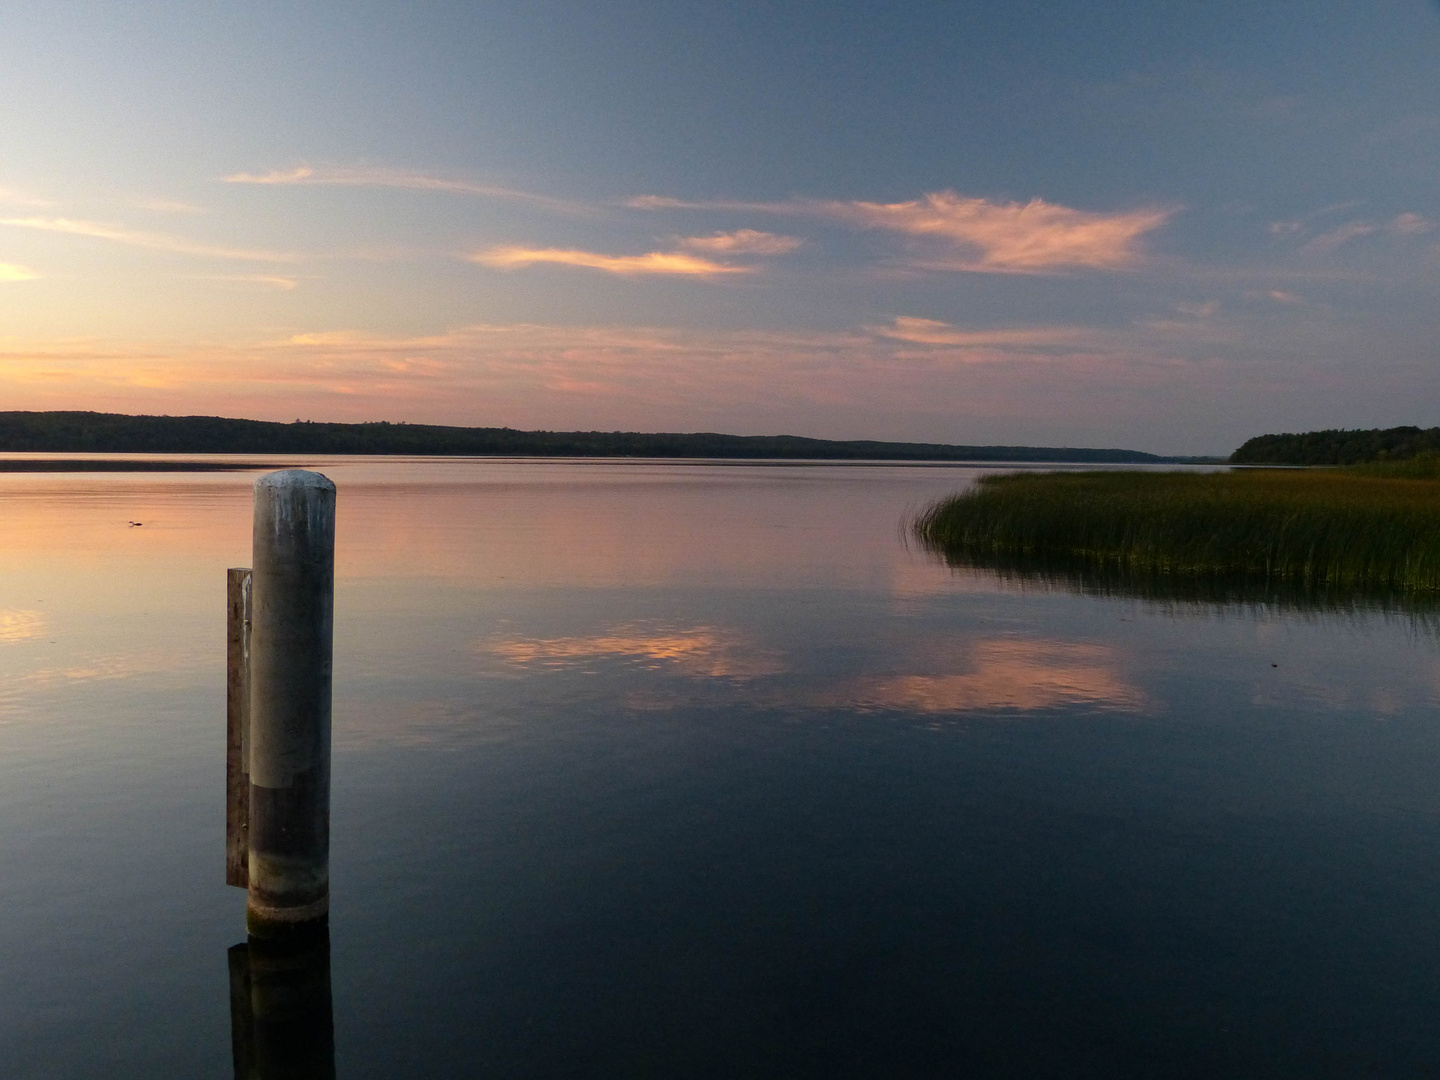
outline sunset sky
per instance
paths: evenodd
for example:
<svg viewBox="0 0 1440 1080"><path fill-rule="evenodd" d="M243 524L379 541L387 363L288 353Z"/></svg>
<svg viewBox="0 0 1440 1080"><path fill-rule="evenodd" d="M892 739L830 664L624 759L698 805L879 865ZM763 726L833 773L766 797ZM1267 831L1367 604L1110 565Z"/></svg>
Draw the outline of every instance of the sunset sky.
<svg viewBox="0 0 1440 1080"><path fill-rule="evenodd" d="M1440 422L1440 5L1427 0L868 2L370 2L0 3L0 407L460 424L1125 447L1175 453L1227 452L1254 433Z"/></svg>

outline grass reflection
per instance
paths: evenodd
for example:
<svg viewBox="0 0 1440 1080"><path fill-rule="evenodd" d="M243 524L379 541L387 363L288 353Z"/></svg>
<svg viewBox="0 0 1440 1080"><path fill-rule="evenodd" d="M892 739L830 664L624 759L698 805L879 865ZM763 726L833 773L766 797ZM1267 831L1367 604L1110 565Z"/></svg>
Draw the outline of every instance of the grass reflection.
<svg viewBox="0 0 1440 1080"><path fill-rule="evenodd" d="M1159 604L1217 608L1230 607L1323 614L1400 614L1432 633L1440 633L1440 596L1378 585L1350 584L1327 584L1243 574L1180 575L1103 562L1068 553L1046 552L1024 553L958 550L928 543L924 547L951 568L978 573L1009 589L1140 600Z"/></svg>

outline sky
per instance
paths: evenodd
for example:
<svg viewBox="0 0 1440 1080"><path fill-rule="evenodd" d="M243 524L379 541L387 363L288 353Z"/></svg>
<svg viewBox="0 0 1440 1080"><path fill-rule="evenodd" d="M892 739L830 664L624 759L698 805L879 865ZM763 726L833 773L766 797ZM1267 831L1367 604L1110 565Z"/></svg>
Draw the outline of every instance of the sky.
<svg viewBox="0 0 1440 1080"><path fill-rule="evenodd" d="M1256 433L1440 423L1440 13L1436 0L1176 0L832 1L556 0L391 2L0 2L0 409L68 409L341 421L380 420L562 430L709 431L950 442L1123 447L1167 453L1226 453Z"/></svg>

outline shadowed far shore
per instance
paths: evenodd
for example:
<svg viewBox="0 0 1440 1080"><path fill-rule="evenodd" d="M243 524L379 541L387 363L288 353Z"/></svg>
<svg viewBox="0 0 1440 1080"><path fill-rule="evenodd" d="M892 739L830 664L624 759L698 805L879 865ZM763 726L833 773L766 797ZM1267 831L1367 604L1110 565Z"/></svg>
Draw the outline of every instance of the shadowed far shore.
<svg viewBox="0 0 1440 1080"><path fill-rule="evenodd" d="M0 473L27 473L122 472L199 472L268 470L275 466L248 462L226 461L202 461L175 459L162 460L146 459L99 458L81 459L39 458L14 459L0 458Z"/></svg>
<svg viewBox="0 0 1440 1080"><path fill-rule="evenodd" d="M1161 456L1133 450L1109 448L987 446L859 440L841 441L789 436L741 436L713 433L564 432L387 423L286 423L199 416L146 416L68 411L64 412L0 412L0 452L393 455L775 459L1158 464L1221 460Z"/></svg>
<svg viewBox="0 0 1440 1080"><path fill-rule="evenodd" d="M1253 605L1329 610L1381 607L1418 612L1440 610L1440 480L1417 469L1416 476L1364 470L1265 470L1212 473L1114 471L1019 474L982 477L973 488L929 507L912 525L921 544L953 565L989 571L1008 581L1085 593L1170 602Z"/></svg>
<svg viewBox="0 0 1440 1080"><path fill-rule="evenodd" d="M1268 465L1319 466L1354 465L1371 462L1395 462L1440 453L1440 427L1423 429L1412 425L1387 429L1332 429L1300 433L1270 434L1250 438L1230 456L1230 463L1238 465Z"/></svg>

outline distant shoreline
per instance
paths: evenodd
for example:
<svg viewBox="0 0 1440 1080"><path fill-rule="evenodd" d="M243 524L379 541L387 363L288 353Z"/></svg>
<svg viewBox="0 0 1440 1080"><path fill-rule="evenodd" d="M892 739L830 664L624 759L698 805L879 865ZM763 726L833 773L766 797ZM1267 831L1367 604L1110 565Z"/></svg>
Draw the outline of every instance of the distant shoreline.
<svg viewBox="0 0 1440 1080"><path fill-rule="evenodd" d="M680 458L523 456L517 455L375 455L294 455L304 458L328 456L401 460L423 459L440 463L467 462L605 464L662 464L666 466L776 468L836 467L845 468L927 468L1004 467L1017 470L1046 469L1068 465L1080 468L1109 465L1124 467L1178 464L1164 459L1155 463L962 460L878 459L873 460L841 459ZM282 467L291 467L291 463L269 462L121 457L49 458L0 458L0 473L162 472L166 473L267 471Z"/></svg>
<svg viewBox="0 0 1440 1080"><path fill-rule="evenodd" d="M70 459L44 458L21 459L0 458L0 473L139 472L208 472L258 470L271 467L264 464L247 462L216 462L212 461L105 458Z"/></svg>
<svg viewBox="0 0 1440 1080"><path fill-rule="evenodd" d="M1119 448L976 445L816 439L797 436L742 436L714 433L561 432L388 423L282 423L218 417L141 416L71 411L63 412L0 412L0 453L34 452L51 453L275 454L409 456L807 460L812 461L1139 464L1219 463L1215 458L1168 457Z"/></svg>

